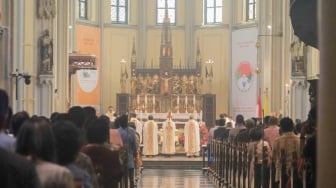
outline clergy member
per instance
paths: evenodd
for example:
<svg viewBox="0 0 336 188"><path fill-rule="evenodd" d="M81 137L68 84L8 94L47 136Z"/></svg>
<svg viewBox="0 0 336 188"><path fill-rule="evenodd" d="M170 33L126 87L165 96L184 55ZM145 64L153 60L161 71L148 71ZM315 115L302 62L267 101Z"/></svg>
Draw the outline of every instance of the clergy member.
<svg viewBox="0 0 336 188"><path fill-rule="evenodd" d="M195 156L193 157L199 156L200 146L200 136L199 125L192 115L191 115L188 122L185 124L184 133L185 137L185 141L184 146L186 154L188 157Z"/></svg>
<svg viewBox="0 0 336 188"><path fill-rule="evenodd" d="M151 115L148 116L148 121L145 123L143 131L143 143L144 147L143 150L143 154L146 156L154 156L158 154L158 128L157 123L153 120L153 116Z"/></svg>
<svg viewBox="0 0 336 188"><path fill-rule="evenodd" d="M167 155L167 156L175 154L176 150L175 149L175 135L176 127L174 121L173 123L171 112L169 112L167 118L167 119L163 124L163 128L162 126L163 131L163 135L162 150L162 154Z"/></svg>

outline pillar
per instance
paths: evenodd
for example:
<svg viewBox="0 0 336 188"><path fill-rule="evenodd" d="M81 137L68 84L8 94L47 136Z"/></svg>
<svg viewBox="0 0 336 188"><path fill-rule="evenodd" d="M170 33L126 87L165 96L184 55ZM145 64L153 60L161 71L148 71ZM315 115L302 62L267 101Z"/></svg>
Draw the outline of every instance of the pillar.
<svg viewBox="0 0 336 188"><path fill-rule="evenodd" d="M322 1L318 1L318 32L320 55L320 75L318 99L318 129L317 152L317 187L335 187L334 175L336 170L336 165L335 161L336 155L335 145L336 141L335 111L336 101L335 97L336 95L336 89L334 86L334 80L336 80L336 65L335 61L336 57L336 34L336 26L331 19L336 17L336 0L324 0Z"/></svg>

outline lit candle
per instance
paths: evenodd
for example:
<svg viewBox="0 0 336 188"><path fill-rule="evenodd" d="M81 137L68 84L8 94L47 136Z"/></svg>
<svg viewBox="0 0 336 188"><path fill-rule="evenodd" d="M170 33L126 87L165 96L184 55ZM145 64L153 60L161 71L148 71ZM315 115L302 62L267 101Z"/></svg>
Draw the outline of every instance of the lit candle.
<svg viewBox="0 0 336 188"><path fill-rule="evenodd" d="M194 94L193 101L194 106L195 105L196 99L195 95Z"/></svg>
<svg viewBox="0 0 336 188"><path fill-rule="evenodd" d="M179 96L177 96L177 104L179 104Z"/></svg>
<svg viewBox="0 0 336 188"><path fill-rule="evenodd" d="M185 104L187 104L188 100L187 94L185 97Z"/></svg>
<svg viewBox="0 0 336 188"><path fill-rule="evenodd" d="M147 95L145 95L145 104L147 104Z"/></svg>
<svg viewBox="0 0 336 188"><path fill-rule="evenodd" d="M140 102L140 97L141 96L137 95L137 104L141 103Z"/></svg>

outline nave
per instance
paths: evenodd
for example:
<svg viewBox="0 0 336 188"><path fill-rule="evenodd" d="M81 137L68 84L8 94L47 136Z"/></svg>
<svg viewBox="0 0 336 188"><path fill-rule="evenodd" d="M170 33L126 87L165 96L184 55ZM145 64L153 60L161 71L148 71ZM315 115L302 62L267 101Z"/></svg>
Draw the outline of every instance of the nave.
<svg viewBox="0 0 336 188"><path fill-rule="evenodd" d="M140 178L137 185L137 188L215 188L215 187L210 180L206 174L203 174L201 169L199 170L194 169L190 170L184 169L164 169L144 169Z"/></svg>

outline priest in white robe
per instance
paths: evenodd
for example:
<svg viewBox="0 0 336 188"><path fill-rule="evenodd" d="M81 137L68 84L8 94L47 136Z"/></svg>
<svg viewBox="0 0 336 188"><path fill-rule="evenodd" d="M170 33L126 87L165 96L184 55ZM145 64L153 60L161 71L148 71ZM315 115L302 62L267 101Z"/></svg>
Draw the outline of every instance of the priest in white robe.
<svg viewBox="0 0 336 188"><path fill-rule="evenodd" d="M143 143L144 147L143 150L143 154L146 156L154 156L158 154L158 128L157 123L153 120L153 116L151 115L148 116L148 120L145 124L143 130Z"/></svg>
<svg viewBox="0 0 336 188"><path fill-rule="evenodd" d="M162 128L163 132L162 149L162 154L167 155L171 155L175 154L176 151L175 146L175 136L176 126L172 119L172 116L170 112L167 117L167 119L163 124Z"/></svg>
<svg viewBox="0 0 336 188"><path fill-rule="evenodd" d="M188 157L195 156L193 157L199 156L200 148L200 134L199 125L197 121L195 120L193 116L190 116L189 121L185 124L184 133L185 138L184 142L184 146L186 154Z"/></svg>

